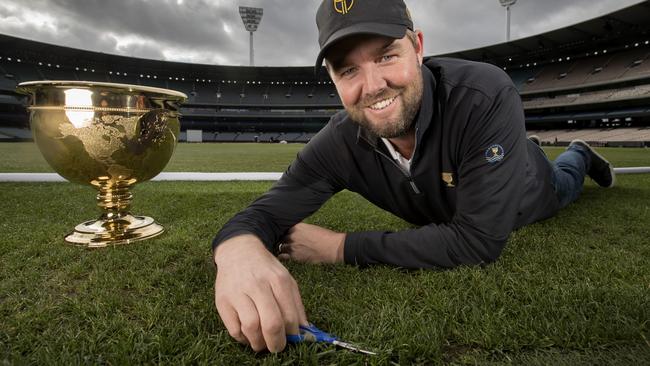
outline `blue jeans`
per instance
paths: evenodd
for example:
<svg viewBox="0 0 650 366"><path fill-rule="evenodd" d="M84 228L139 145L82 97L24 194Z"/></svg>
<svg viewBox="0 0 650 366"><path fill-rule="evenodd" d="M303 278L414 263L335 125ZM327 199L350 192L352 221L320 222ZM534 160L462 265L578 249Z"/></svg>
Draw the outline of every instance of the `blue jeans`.
<svg viewBox="0 0 650 366"><path fill-rule="evenodd" d="M585 177L589 169L590 163L590 156L584 147L580 145L571 145L568 149L557 157L554 162L550 162L553 172L552 182L561 208L563 208L572 202L578 199L582 191Z"/></svg>

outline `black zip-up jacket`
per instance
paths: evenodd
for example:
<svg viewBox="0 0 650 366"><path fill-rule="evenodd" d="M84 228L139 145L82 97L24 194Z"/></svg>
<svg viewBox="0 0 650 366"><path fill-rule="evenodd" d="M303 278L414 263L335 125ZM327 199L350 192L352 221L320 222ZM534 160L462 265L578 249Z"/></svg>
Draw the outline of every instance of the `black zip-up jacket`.
<svg viewBox="0 0 650 366"><path fill-rule="evenodd" d="M345 263L361 265L383 263L409 268L451 267L492 262L498 258L511 232L522 226L554 215L558 209L558 203L551 181L551 166L541 150L526 138L521 100L510 78L499 68L486 64L453 59L438 58L429 60L422 66L423 96L415 125L416 147L412 158L410 171L406 171L393 159L380 139L356 124L342 111L333 116L329 122L302 150L277 183L266 193L234 217L223 227L214 240L213 247L227 239L243 233L251 233L259 237L271 251L289 228L310 215L335 193L343 189L357 192L374 204L420 227L397 232L371 231L347 233L344 249Z"/></svg>

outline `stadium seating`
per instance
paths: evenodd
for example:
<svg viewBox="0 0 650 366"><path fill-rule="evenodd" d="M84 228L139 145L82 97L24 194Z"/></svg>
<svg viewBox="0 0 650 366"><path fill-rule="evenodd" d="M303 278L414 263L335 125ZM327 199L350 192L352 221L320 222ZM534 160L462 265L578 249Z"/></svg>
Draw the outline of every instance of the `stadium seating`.
<svg viewBox="0 0 650 366"><path fill-rule="evenodd" d="M216 104L217 102L216 95L217 97L217 90L212 83L208 84L204 83L195 83L194 90L196 94L194 101L198 104Z"/></svg>
<svg viewBox="0 0 650 366"><path fill-rule="evenodd" d="M646 98L650 98L650 84L622 88L601 90L597 91L578 93L572 93L564 95L559 95L551 97L538 97L531 99L523 100L524 108L529 109L544 108L575 105L585 105L599 103L619 101Z"/></svg>
<svg viewBox="0 0 650 366"><path fill-rule="evenodd" d="M600 84L605 82L609 83L621 80L639 79L650 75L650 61L646 62L650 52L647 48L642 47L610 54L602 54L568 61L552 63L543 67L522 86L522 92L529 93L551 90L566 89L573 87L583 87ZM519 76L523 71L513 72L511 74Z"/></svg>
<svg viewBox="0 0 650 366"><path fill-rule="evenodd" d="M145 74L141 74L144 76L138 78L137 84L139 85L148 86L167 89L169 88L166 81L156 76L155 78L150 75L149 75L148 79Z"/></svg>
<svg viewBox="0 0 650 366"><path fill-rule="evenodd" d="M558 63L556 64L552 64L545 67L541 68L539 72L535 74L533 79L524 85L523 91L531 91L549 89L557 86L559 79L561 75L567 75L572 69L575 63Z"/></svg>
<svg viewBox="0 0 650 366"><path fill-rule="evenodd" d="M537 135L543 143L549 145L553 144L566 145L574 139L581 139L590 143L603 146L607 143L618 142L647 142L650 147L650 128L646 127L640 128L624 128L592 129L562 130L531 130L527 131L527 135Z"/></svg>
<svg viewBox="0 0 650 366"><path fill-rule="evenodd" d="M259 135L258 133L252 132L242 132L237 134L234 140L236 142L256 142L255 140Z"/></svg>
<svg viewBox="0 0 650 366"><path fill-rule="evenodd" d="M640 86L636 86L634 87L617 89L612 92L608 100L623 100L633 98L637 98L644 97L650 95L650 85L642 85Z"/></svg>
<svg viewBox="0 0 650 366"><path fill-rule="evenodd" d="M647 77L650 76L650 52L646 52L645 56L632 60L632 62L627 68L622 77L626 78Z"/></svg>
<svg viewBox="0 0 650 366"><path fill-rule="evenodd" d="M0 78L0 90L8 91L12 91L15 90L17 84L15 80L12 78L5 77L5 73L3 71L3 74ZM1 73L2 71L3 70L0 70Z"/></svg>
<svg viewBox="0 0 650 366"><path fill-rule="evenodd" d="M231 132L221 132L216 134L215 139L216 142L234 142L236 137L237 137L237 133Z"/></svg>
<svg viewBox="0 0 650 366"><path fill-rule="evenodd" d="M289 142L294 142L298 140L303 133L296 132L292 132L290 133L281 133L277 138L277 140L281 141L283 140Z"/></svg>
<svg viewBox="0 0 650 366"><path fill-rule="evenodd" d="M30 130L24 128L8 127L0 127L0 133L5 139L18 140L32 140L32 135Z"/></svg>
<svg viewBox="0 0 650 366"><path fill-rule="evenodd" d="M216 136L214 132L210 132L204 131L202 133L202 141L205 142L211 142L216 140Z"/></svg>
<svg viewBox="0 0 650 366"><path fill-rule="evenodd" d="M266 132L264 133L260 133L256 142L277 142L281 140L286 140L286 138L283 134L272 132Z"/></svg>
<svg viewBox="0 0 650 366"><path fill-rule="evenodd" d="M218 85L216 93L217 103L222 104L236 105L240 104L241 100L241 95L243 92L241 84L227 83L222 83Z"/></svg>
<svg viewBox="0 0 650 366"><path fill-rule="evenodd" d="M37 67L37 71L39 75L43 76L38 79L51 80L71 80L74 74L67 70L61 69L60 65L56 64L48 64L47 66L45 65Z"/></svg>
<svg viewBox="0 0 650 366"><path fill-rule="evenodd" d="M9 61L4 59L0 62L0 66L4 71L4 75L6 79L9 76L18 83L28 81L36 80L40 80L44 79L44 76L38 72L36 68L32 65L24 62L16 62L15 60Z"/></svg>
<svg viewBox="0 0 650 366"><path fill-rule="evenodd" d="M647 51L643 49L634 49L636 50L618 53L612 56L607 62L602 72L590 75L585 82L590 83L601 82L614 80L622 78L634 60L644 56Z"/></svg>
<svg viewBox="0 0 650 366"><path fill-rule="evenodd" d="M268 85L264 85L254 84L255 85L247 84L243 84L242 87L242 92L240 95L240 103L248 105L258 105L269 104L268 95L266 99L264 96L268 89Z"/></svg>
<svg viewBox="0 0 650 366"><path fill-rule="evenodd" d="M90 69L86 68L86 71L82 68L78 69L74 73L76 77L71 80L90 81L105 82L109 82L108 75L103 72L94 72Z"/></svg>
<svg viewBox="0 0 650 366"><path fill-rule="evenodd" d="M517 69L507 72L513 81L514 84L518 90L523 90L525 84L539 72L540 68L536 67L531 68Z"/></svg>

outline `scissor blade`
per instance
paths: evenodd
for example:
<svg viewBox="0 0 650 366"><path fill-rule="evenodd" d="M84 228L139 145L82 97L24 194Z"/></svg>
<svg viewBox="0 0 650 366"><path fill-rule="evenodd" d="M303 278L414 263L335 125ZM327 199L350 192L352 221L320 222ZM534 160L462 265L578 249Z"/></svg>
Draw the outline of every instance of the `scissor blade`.
<svg viewBox="0 0 650 366"><path fill-rule="evenodd" d="M345 342L338 340L334 340L332 343L337 346L339 346L355 352L357 352L370 355L376 355L376 353L368 350L363 349L355 345Z"/></svg>

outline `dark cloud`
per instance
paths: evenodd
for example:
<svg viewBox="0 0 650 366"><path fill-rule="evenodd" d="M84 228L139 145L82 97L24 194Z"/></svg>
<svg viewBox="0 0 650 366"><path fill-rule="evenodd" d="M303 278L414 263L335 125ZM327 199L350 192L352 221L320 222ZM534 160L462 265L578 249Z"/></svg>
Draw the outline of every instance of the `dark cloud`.
<svg viewBox="0 0 650 366"><path fill-rule="evenodd" d="M255 37L256 47L256 53L260 55L260 65L265 60L272 61L266 64L281 65L310 65L314 63L318 52L317 33L315 22L315 14L320 1L314 0L289 1L283 0L265 0L263 3L264 13L261 24ZM251 2L255 6L261 6L262 1Z"/></svg>
<svg viewBox="0 0 650 366"><path fill-rule="evenodd" d="M505 41L505 10L497 0L459 0L455 1L443 0L424 1L414 0L405 0L411 10L416 27L422 28L425 35L425 53L436 54L480 47ZM641 1L637 0L519 0L511 9L511 39L521 38L583 21Z"/></svg>
<svg viewBox="0 0 650 366"><path fill-rule="evenodd" d="M264 7L264 14L258 30L254 35L256 64L272 66L291 65L311 65L318 51L316 26L314 19L319 0L183 0L3 0L0 4L0 33L83 49L139 57L214 64L248 65L248 37L238 13L238 5ZM406 0L414 19L415 25L425 33L425 54L435 54L483 46L504 41L504 10L496 0ZM512 38L519 38L581 21L639 2L635 0L519 0L512 10Z"/></svg>

